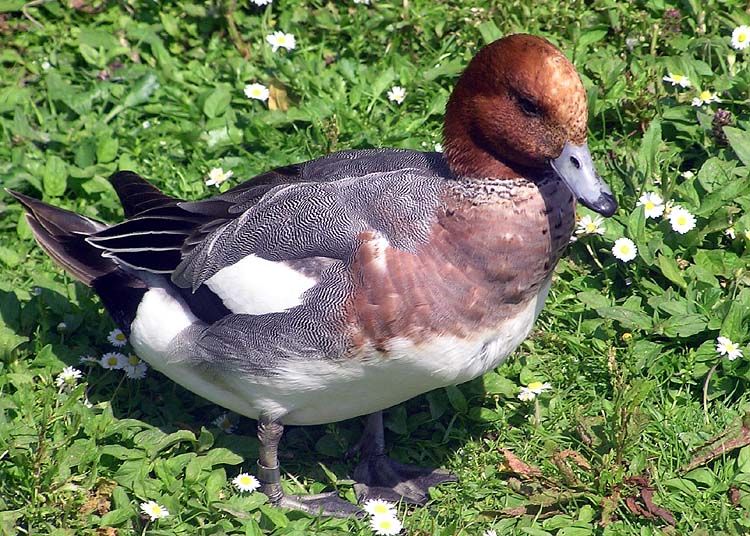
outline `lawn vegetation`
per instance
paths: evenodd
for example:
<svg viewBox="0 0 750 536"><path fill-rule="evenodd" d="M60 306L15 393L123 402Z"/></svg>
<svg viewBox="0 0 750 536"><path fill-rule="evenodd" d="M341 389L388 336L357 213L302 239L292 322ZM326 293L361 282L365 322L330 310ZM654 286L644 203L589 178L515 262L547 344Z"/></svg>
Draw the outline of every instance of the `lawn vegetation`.
<svg viewBox="0 0 750 536"><path fill-rule="evenodd" d="M545 2L276 0L266 6L234 1L73 0L36 2L1 0L0 5L0 184L112 223L123 216L107 177L118 169L134 169L170 195L193 199L215 194L268 169L349 148L392 147L432 150L441 140L441 119L452 84L478 48L505 34L522 31L542 35L561 47L580 71L590 100L590 142L599 170L615 191L621 209L609 221L585 220L558 269L548 302L531 338L501 368L467 384L428 393L386 412L387 439L392 456L408 462L449 467L461 481L436 489L427 508L398 508L409 535L524 534L534 536L697 534L746 534L750 528L750 281L750 66L739 28L750 22L746 3L735 0ZM240 492L231 482L240 472L254 473L257 448L254 421L228 414L149 369L141 380L98 361L107 352L129 353L107 339L114 326L92 292L63 274L33 242L19 206L0 192L0 534L158 534L253 535L373 534L366 521L319 519L271 507L259 492ZM291 429L282 442L284 484L289 492L312 493L334 489L354 499L346 454L363 426L356 420L324 426ZM278 31L294 35L295 46L272 46L267 37ZM152 520L140 507L152 500L170 515Z"/></svg>

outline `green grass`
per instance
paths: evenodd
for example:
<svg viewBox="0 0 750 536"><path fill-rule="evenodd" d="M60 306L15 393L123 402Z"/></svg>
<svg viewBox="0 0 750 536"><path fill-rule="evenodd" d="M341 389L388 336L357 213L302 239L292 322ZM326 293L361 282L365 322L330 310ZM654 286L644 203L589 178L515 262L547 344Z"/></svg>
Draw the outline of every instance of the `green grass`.
<svg viewBox="0 0 750 536"><path fill-rule="evenodd" d="M747 55L729 47L733 28L750 20L741 1L627 2L511 2L375 1L370 7L347 1L275 1L268 9L187 2L43 2L21 11L24 1L0 0L0 180L2 184L105 221L117 221L122 213L106 178L117 169L134 169L171 195L197 199L215 192L203 183L210 168L219 166L235 173L223 189L268 169L352 147L432 148L440 140L443 106L459 73L480 46L506 33L522 31L543 35L560 46L578 67L590 97L590 143L601 173L614 189L622 206L602 235L581 236L559 267L550 297L532 337L496 372L466 384L424 395L387 412L387 440L393 456L414 463L444 465L457 473L462 482L437 489L428 507L399 509L409 535L478 535L493 527L499 534L560 535L743 534L750 526L750 446L717 455L687 473L684 469L710 439L725 431L741 438L726 444L743 447L741 423L750 405L745 391L750 380L750 225L750 139L747 109L750 80ZM93 293L66 277L33 243L18 205L0 195L0 534L240 534L372 534L364 522L315 518L271 508L260 494L238 495L228 482L243 469L253 473L257 448L253 422L239 417L235 434L225 434L211 423L223 411L150 370L144 381L125 380L121 372L77 364L80 356L111 351L105 337L113 327ZM288 491L313 492L334 488L353 499L345 453L362 427L357 420L326 426L290 429L281 446ZM647 219L635 202L643 191L654 191L697 214L697 228L681 236L664 219ZM244 85L255 81L286 91L288 110L273 110L242 95ZM620 235L634 239L640 255L628 264L617 261L609 250ZM54 377L68 364L85 370L84 381L73 391L57 388ZM297 49L272 53L264 37L276 28L296 35ZM533 381L549 381L554 389L531 404L517 400L518 388ZM719 357L713 346L720 334L742 345L746 357L733 361ZM159 500L173 515L152 524L138 516L140 502ZM698 108L689 104L697 88L718 91L721 102ZM669 71L689 75L693 88L674 88L661 80ZM393 84L406 87L406 101L399 107L384 96ZM733 114L724 126L713 115L719 107ZM657 514L659 506L674 515L674 528ZM653 489L655 506L648 509L642 489ZM512 464L508 451L533 468ZM733 224L735 240L723 233Z"/></svg>

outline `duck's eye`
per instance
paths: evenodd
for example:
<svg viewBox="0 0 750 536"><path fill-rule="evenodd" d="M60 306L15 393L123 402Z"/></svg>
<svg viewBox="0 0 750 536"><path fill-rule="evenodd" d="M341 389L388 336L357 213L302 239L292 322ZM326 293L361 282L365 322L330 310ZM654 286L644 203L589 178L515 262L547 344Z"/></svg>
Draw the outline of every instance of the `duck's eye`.
<svg viewBox="0 0 750 536"><path fill-rule="evenodd" d="M541 115L541 111L535 103L529 99L522 96L518 96L518 102L520 107L524 114L530 117L538 117Z"/></svg>

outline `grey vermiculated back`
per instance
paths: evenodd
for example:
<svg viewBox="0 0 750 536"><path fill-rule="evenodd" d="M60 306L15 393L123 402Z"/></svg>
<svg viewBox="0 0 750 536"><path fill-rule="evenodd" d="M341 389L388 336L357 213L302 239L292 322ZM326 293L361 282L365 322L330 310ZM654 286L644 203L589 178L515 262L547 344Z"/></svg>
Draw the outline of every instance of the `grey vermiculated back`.
<svg viewBox="0 0 750 536"><path fill-rule="evenodd" d="M396 247L411 249L420 241L425 240L432 212L438 200L438 193L448 171L439 153L377 150L341 153L300 165L299 178L302 182L277 184L266 190L261 198L251 185L243 191L228 192L218 199L232 203L227 212L236 213L240 207L244 208L242 214L202 237L186 255L171 278L178 285L195 289L221 269L235 263L251 253L269 260L296 260L311 257L319 257L348 260L358 245L358 234L367 229L377 230ZM197 213L200 209L199 202L187 208ZM342 158L349 165L341 165ZM210 208L215 214L216 204Z"/></svg>
<svg viewBox="0 0 750 536"><path fill-rule="evenodd" d="M87 239L93 245L105 251L104 255L132 268L170 275L176 285L194 290L218 271L252 254L271 260L303 261L308 258L348 259L357 248L357 234L369 227L381 233L397 247L410 248L424 238L431 210L435 206L440 183L452 176L441 154L392 149L342 151L316 160L280 168L258 176L214 198L193 202L184 202L166 197L146 205L135 205L130 211L151 206L123 223L113 226ZM152 194L150 187L139 186L129 174L123 178L125 187Z"/></svg>

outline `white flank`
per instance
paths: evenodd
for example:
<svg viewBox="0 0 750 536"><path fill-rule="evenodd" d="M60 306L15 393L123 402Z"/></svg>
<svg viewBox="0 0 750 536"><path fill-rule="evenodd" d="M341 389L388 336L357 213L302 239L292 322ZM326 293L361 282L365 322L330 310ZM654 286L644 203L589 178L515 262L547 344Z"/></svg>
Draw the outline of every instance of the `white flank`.
<svg viewBox="0 0 750 536"><path fill-rule="evenodd" d="M418 345L402 338L390 340L387 357L374 349L365 350L359 355L347 359L303 361L292 357L277 363L271 376L254 376L231 368L221 369L221 356L217 355L215 366L194 361L184 353L192 341L180 341L179 333L197 321L178 295L163 288L153 288L146 293L131 328L131 344L139 356L155 368L186 388L207 399L239 414L256 419L262 413L288 424L309 425L333 422L371 413L397 404L431 390L468 381L496 367L528 336L547 296L549 285L548 281L540 290L539 294L509 319L492 329L468 339L444 335ZM272 286L268 288L286 290L284 285ZM182 336L191 339L187 333Z"/></svg>
<svg viewBox="0 0 750 536"><path fill-rule="evenodd" d="M171 289L156 287L147 291L137 309L136 316L131 325L131 331L130 342L139 357L161 371L158 360L148 359L154 354L163 354L168 352L171 342L179 333L197 320L182 299Z"/></svg>
<svg viewBox="0 0 750 536"><path fill-rule="evenodd" d="M227 308L234 313L250 314L257 315L284 311L301 304L302 294L316 284L316 280L306 276L282 263L271 261L253 255L249 255L240 261L222 269L206 281L208 288L220 297Z"/></svg>
<svg viewBox="0 0 750 536"><path fill-rule="evenodd" d="M452 336L437 337L424 344L416 345L404 339L395 339L390 342L387 358L373 349L364 355L342 360L299 361L291 360L280 363L274 376L263 378L254 378L231 375L223 378L225 388L242 397L252 398L240 408L228 406L232 410L253 418L262 412L282 420L285 424L302 425L322 424L351 418L387 408L434 389L468 381L495 368L528 336L538 315L544 304L549 288L549 281L532 300L514 316L492 330L469 339L463 339ZM254 409L250 413L246 412L249 405ZM215 399L206 393L202 395L209 399Z"/></svg>

